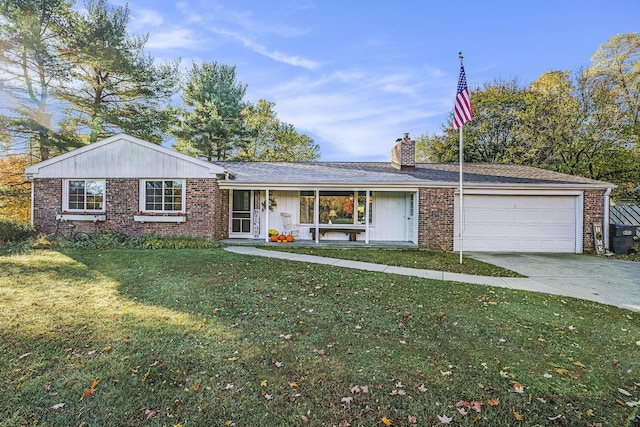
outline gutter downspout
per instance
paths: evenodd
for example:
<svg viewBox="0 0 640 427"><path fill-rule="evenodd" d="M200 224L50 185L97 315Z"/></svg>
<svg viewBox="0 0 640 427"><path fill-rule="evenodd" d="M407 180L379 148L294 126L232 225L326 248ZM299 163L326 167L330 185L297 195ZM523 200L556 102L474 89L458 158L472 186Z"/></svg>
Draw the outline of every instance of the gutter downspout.
<svg viewBox="0 0 640 427"><path fill-rule="evenodd" d="M609 227L610 215L609 217L610 209L610 194L612 190L611 188L607 188L604 194L603 201L604 206L603 217L603 231L604 245L606 250L609 251Z"/></svg>

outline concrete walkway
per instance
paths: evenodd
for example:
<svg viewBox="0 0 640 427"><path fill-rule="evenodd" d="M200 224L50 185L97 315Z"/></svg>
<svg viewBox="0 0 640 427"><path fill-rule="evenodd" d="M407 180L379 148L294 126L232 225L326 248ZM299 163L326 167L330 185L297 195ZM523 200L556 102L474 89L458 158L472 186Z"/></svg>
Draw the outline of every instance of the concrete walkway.
<svg viewBox="0 0 640 427"><path fill-rule="evenodd" d="M266 250L248 246L227 246L226 250L234 253L312 263L425 278L429 279L453 281L554 294L594 301L635 311L640 311L640 263L587 255L563 254L559 255L525 254L486 254L480 253L468 255L476 259L514 271L529 277L517 278L480 276L393 266L285 252Z"/></svg>

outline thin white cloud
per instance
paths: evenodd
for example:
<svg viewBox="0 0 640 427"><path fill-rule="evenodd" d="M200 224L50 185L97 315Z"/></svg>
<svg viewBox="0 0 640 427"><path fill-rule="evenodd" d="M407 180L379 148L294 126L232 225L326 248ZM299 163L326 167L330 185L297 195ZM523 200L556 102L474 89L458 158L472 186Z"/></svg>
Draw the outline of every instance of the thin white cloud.
<svg viewBox="0 0 640 427"><path fill-rule="evenodd" d="M165 49L178 49L182 48L189 49L194 49L198 47L200 43L200 41L191 30L184 28L176 28L168 31L158 32L154 32L150 34L146 47L152 49L164 50Z"/></svg>
<svg viewBox="0 0 640 427"><path fill-rule="evenodd" d="M164 24L164 20L161 14L155 10L147 9L135 9L135 11L132 15L130 21L130 25L133 29L137 31L142 30L145 32L147 32L149 28L157 27Z"/></svg>
<svg viewBox="0 0 640 427"><path fill-rule="evenodd" d="M276 61L290 65L307 69L314 69L320 66L320 63L303 57L290 55L277 51L273 51L269 50L264 46L239 33L221 29L211 29L211 31L229 38L234 39L253 51Z"/></svg>

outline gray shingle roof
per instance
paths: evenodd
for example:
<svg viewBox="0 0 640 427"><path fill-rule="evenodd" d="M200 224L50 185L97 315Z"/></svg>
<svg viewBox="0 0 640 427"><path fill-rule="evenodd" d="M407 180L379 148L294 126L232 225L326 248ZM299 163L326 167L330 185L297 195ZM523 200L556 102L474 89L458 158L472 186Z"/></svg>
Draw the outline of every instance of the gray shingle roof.
<svg viewBox="0 0 640 427"><path fill-rule="evenodd" d="M417 164L415 169L398 170L389 163L381 162L217 162L232 174L230 181L221 181L220 186L229 187L252 185L257 186L307 186L340 185L398 186L457 186L459 179L459 164ZM505 186L595 188L615 187L613 184L526 166L511 164L466 163L464 167L464 178L465 186Z"/></svg>

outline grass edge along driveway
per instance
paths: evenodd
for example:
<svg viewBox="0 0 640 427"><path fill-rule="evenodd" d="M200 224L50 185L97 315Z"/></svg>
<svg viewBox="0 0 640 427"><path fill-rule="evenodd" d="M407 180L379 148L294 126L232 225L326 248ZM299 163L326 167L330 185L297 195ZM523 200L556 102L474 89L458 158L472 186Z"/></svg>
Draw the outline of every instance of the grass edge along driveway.
<svg viewBox="0 0 640 427"><path fill-rule="evenodd" d="M640 314L582 300L510 290L236 255L216 248L212 250L115 250L37 251L31 254L0 257L0 366L3 382L0 414L1 426L132 425L231 425L245 426L314 425L531 425L623 425L632 417L640 395Z"/></svg>

